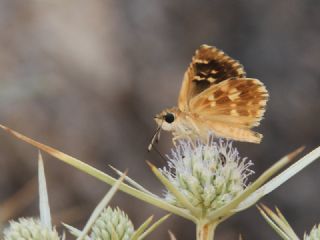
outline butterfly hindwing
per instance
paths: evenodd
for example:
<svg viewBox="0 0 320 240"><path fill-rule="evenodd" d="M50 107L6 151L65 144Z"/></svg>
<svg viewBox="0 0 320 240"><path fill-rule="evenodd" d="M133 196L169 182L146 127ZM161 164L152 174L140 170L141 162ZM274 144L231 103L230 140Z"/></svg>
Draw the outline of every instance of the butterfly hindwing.
<svg viewBox="0 0 320 240"><path fill-rule="evenodd" d="M208 121L212 121L228 123L232 126L240 128L251 128L259 125L265 111L266 103L268 99L268 93L263 83L256 79L244 78L238 79L229 79L212 86L190 100L190 112L191 112L197 115L202 119Z"/></svg>
<svg viewBox="0 0 320 240"><path fill-rule="evenodd" d="M201 45L199 49L196 52L192 59L192 61L185 73L184 78L180 92L179 96L178 105L181 111L187 111L189 108L189 102L192 98L210 87L215 84L218 84L223 81L232 78L242 78L246 76L246 74L241 64L237 61L233 59L226 54L222 51L214 47L206 45Z"/></svg>

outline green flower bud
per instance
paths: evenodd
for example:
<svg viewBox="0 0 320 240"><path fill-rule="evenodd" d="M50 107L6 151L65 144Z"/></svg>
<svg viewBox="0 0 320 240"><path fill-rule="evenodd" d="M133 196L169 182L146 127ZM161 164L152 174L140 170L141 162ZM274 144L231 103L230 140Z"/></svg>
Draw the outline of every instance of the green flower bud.
<svg viewBox="0 0 320 240"><path fill-rule="evenodd" d="M56 230L54 229L48 229L48 228L41 225L40 220L31 218L21 218L17 220L19 221L12 221L10 222L10 226L4 230L4 240L58 240L60 239Z"/></svg>
<svg viewBox="0 0 320 240"><path fill-rule="evenodd" d="M92 228L92 231L89 238L96 240L130 240L134 232L134 228L132 223L126 214L118 208L114 209L114 210L109 207L104 209L95 223Z"/></svg>

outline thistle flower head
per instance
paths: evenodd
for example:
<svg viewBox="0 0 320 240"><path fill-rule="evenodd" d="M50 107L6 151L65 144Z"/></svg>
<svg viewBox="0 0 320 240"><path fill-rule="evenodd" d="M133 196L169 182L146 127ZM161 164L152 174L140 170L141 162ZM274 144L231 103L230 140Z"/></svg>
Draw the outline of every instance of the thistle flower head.
<svg viewBox="0 0 320 240"><path fill-rule="evenodd" d="M10 226L4 230L4 240L58 240L60 239L56 230L54 229L50 229L46 227L41 224L40 220L31 218L21 218L17 220L19 221L12 221L10 222Z"/></svg>
<svg viewBox="0 0 320 240"><path fill-rule="evenodd" d="M92 227L92 230L90 236L91 239L107 240L116 239L126 240L130 239L134 232L134 227L132 223L126 214L118 208L114 209L108 207L103 210L98 219L97 219Z"/></svg>
<svg viewBox="0 0 320 240"><path fill-rule="evenodd" d="M188 141L182 141L176 148L172 150L171 156L168 156L169 159L168 166L160 170L169 180L189 201L195 207L200 207L205 212L213 211L228 203L242 192L246 186L247 177L254 172L248 168L252 165L252 162L240 158L237 150L232 147L232 142L226 142L220 139L218 142L211 141L204 145L200 143L194 145ZM174 196L168 191L165 196L165 199L172 204L182 207Z"/></svg>
<svg viewBox="0 0 320 240"><path fill-rule="evenodd" d="M307 240L319 240L320 238L320 223L317 227L316 224L312 229L310 233L309 232L309 236L308 234L304 234L304 238L302 239Z"/></svg>

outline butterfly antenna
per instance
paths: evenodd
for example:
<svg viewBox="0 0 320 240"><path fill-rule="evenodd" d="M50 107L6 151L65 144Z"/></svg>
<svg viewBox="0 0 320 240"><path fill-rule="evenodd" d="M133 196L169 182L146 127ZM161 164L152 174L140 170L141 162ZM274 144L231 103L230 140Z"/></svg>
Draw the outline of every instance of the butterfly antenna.
<svg viewBox="0 0 320 240"><path fill-rule="evenodd" d="M160 139L161 131L162 128L161 127L158 131L157 137L155 141L157 143L158 143Z"/></svg>
<svg viewBox="0 0 320 240"><path fill-rule="evenodd" d="M156 141L159 130L160 132L160 127L158 127L155 132L151 139L150 144L148 146L148 151L152 151L151 150L153 146L155 141Z"/></svg>
<svg viewBox="0 0 320 240"><path fill-rule="evenodd" d="M148 151L151 151L152 147L153 148L155 141L157 144L160 138L160 134L162 127L162 123L161 123L156 130L154 134L151 139L150 144L148 146Z"/></svg>

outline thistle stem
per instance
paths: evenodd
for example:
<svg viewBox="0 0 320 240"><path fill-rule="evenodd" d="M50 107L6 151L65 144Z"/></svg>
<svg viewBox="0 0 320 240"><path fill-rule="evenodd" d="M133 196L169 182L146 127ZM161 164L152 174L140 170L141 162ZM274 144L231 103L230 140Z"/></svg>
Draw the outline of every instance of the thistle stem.
<svg viewBox="0 0 320 240"><path fill-rule="evenodd" d="M214 235L217 224L218 223L210 223L199 221L197 224L197 230L196 228L197 234L197 240L214 240Z"/></svg>

